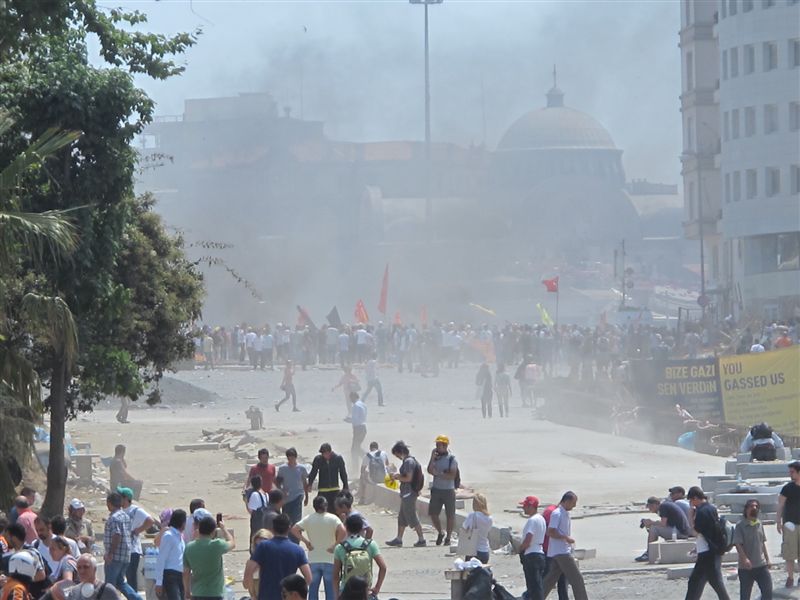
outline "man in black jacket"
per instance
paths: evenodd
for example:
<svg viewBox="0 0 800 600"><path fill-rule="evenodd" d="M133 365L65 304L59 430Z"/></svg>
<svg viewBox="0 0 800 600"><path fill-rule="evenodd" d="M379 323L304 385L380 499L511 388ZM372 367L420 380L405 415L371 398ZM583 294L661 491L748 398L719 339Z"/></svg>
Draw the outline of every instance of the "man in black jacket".
<svg viewBox="0 0 800 600"><path fill-rule="evenodd" d="M329 443L324 443L320 446L319 453L312 462L312 467L307 480L305 505L308 505L308 494L311 490L315 480L319 474L318 493L325 497L328 502L328 511L335 515L335 500L340 491L349 489L345 461L341 456L334 453ZM340 489L339 478L343 484Z"/></svg>
<svg viewBox="0 0 800 600"><path fill-rule="evenodd" d="M697 550L697 559L693 570L690 576L685 600L700 600L706 583L711 585L720 600L730 600L723 581L721 569L721 547L723 543L718 526L719 517L716 507L708 502L703 490L699 487L695 486L689 489L687 497L692 507L694 518L694 529L697 534L696 546Z"/></svg>

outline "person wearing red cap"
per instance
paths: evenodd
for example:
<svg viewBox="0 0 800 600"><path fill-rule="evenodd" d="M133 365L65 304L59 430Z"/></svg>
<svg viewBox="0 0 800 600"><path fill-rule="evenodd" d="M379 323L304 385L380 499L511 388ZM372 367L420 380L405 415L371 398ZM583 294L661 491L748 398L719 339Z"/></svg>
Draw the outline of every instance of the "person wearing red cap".
<svg viewBox="0 0 800 600"><path fill-rule="evenodd" d="M523 568L529 600L544 600L543 580L545 569L545 557L543 547L547 526L542 515L538 514L539 500L536 496L528 496L519 503L528 518L522 532L522 541L520 545L520 559Z"/></svg>
<svg viewBox="0 0 800 600"><path fill-rule="evenodd" d="M556 585L559 578L563 572L572 588L575 600L588 600L584 581L572 552L575 541L571 536L571 521L569 513L577 504L577 495L573 492L569 491L564 493L557 509L552 513L547 532L550 539L547 556L553 558L550 569L545 577L544 586L544 597L548 595Z"/></svg>

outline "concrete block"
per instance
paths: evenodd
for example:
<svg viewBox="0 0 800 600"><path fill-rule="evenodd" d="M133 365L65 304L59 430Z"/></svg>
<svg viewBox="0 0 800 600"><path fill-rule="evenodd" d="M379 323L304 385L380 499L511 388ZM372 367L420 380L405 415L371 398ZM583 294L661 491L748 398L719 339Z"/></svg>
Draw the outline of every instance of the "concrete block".
<svg viewBox="0 0 800 600"><path fill-rule="evenodd" d="M725 473L729 475L736 475L738 462L735 460L727 460L725 466Z"/></svg>
<svg viewBox="0 0 800 600"><path fill-rule="evenodd" d="M735 481L735 478L731 478L729 474L723 475L702 475L698 477L700 486L706 493L714 491L719 482L724 481Z"/></svg>
<svg viewBox="0 0 800 600"><path fill-rule="evenodd" d="M731 513L741 513L748 499L756 499L760 501L762 511L768 513L777 511L778 501L778 494L768 493L770 494L758 493L735 493L731 494L720 494L715 497L716 505L725 505L730 506Z"/></svg>
<svg viewBox="0 0 800 600"><path fill-rule="evenodd" d="M795 460L800 459L800 448L793 448L791 451L791 458Z"/></svg>
<svg viewBox="0 0 800 600"><path fill-rule="evenodd" d="M183 444L178 444L174 446L174 451L185 451L208 450L217 450L221 448L221 445L218 443L214 443L209 442L205 443Z"/></svg>
<svg viewBox="0 0 800 600"><path fill-rule="evenodd" d="M694 540L678 540L674 542L670 541L656 541L648 544L649 564L664 564L691 563L695 561L695 557L688 554L695 548L695 544Z"/></svg>
<svg viewBox="0 0 800 600"><path fill-rule="evenodd" d="M684 579L688 579L694 567L692 566L682 566L680 567L672 567L667 569L667 580Z"/></svg>
<svg viewBox="0 0 800 600"><path fill-rule="evenodd" d="M743 463L737 463L737 469L736 473L745 479L769 478L774 477L788 477L788 467L786 462L780 461L775 462Z"/></svg>

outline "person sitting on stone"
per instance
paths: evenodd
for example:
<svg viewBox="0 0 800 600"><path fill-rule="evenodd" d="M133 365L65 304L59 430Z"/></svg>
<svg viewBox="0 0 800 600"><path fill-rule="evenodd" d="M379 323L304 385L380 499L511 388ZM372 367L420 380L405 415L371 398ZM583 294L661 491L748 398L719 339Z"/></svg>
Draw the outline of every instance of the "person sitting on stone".
<svg viewBox="0 0 800 600"><path fill-rule="evenodd" d="M646 506L649 511L660 516L660 520L642 519L639 527L646 529L648 534L647 545L661 538L666 540L673 539L685 539L689 536L691 528L685 513L676 503L670 500L661 500L654 496L647 499ZM635 558L635 562L649 562L649 556L647 549L643 554Z"/></svg>
<svg viewBox="0 0 800 600"><path fill-rule="evenodd" d="M110 487L113 492L121 487L126 488L130 488L133 492L133 500L139 500L144 482L133 477L127 469L127 463L125 459L126 446L122 444L118 444L115 448L114 455L109 467L110 473Z"/></svg>
<svg viewBox="0 0 800 600"><path fill-rule="evenodd" d="M777 449L785 448L782 440L767 423L762 422L758 424L753 425L741 444L740 449L741 453L751 452L751 460L766 461L774 461L777 457Z"/></svg>

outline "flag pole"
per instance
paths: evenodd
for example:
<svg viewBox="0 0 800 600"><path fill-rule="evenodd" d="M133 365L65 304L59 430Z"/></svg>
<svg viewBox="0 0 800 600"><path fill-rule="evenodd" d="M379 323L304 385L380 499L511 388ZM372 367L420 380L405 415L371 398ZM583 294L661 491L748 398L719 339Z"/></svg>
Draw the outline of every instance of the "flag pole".
<svg viewBox="0 0 800 600"><path fill-rule="evenodd" d="M559 281L559 286L557 287L556 296L556 310L555 327L557 331L558 329L559 315L559 307L560 287L560 283Z"/></svg>

